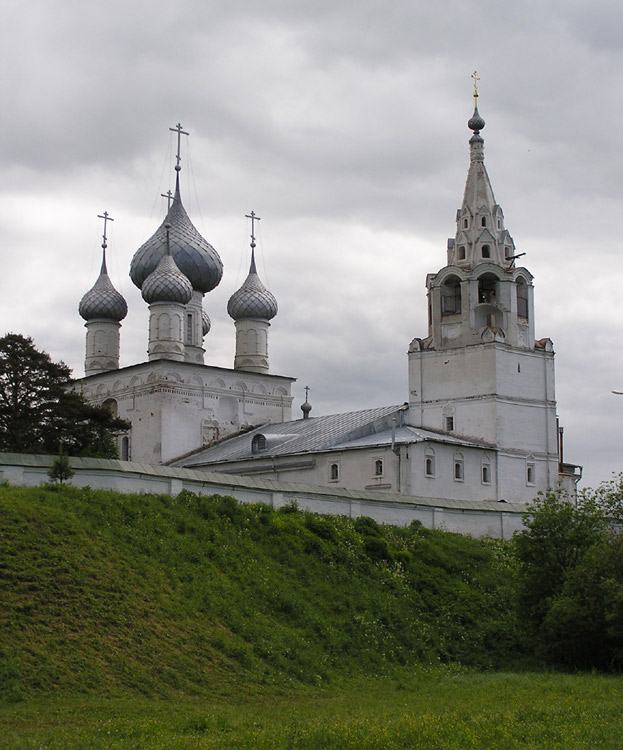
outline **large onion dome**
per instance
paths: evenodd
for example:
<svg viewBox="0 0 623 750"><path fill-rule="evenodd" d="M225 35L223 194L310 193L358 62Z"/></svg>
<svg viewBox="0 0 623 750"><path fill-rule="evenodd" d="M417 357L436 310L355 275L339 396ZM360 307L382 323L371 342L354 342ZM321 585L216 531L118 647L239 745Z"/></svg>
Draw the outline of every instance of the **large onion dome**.
<svg viewBox="0 0 623 750"><path fill-rule="evenodd" d="M228 313L233 320L247 319L251 318L269 320L275 317L278 311L278 306L275 297L264 286L260 280L256 270L254 254L252 254L251 264L248 276L240 288L229 298L227 309Z"/></svg>
<svg viewBox="0 0 623 750"><path fill-rule="evenodd" d="M114 287L107 273L105 251L104 249L100 274L95 284L82 298L79 304L79 314L87 321L98 319L112 320L118 322L125 318L128 309L125 299Z"/></svg>
<svg viewBox="0 0 623 750"><path fill-rule="evenodd" d="M159 262L166 252L166 225L170 224L170 248L171 254L178 268L188 279L194 289L204 293L211 291L219 284L223 271L223 264L216 250L201 236L192 223L182 204L178 183L173 201L163 222L153 236L141 246L132 259L130 270L131 279L137 287L142 289L143 283L154 271Z"/></svg>
<svg viewBox="0 0 623 750"><path fill-rule="evenodd" d="M169 236L170 226L165 225L165 254L160 260L156 268L145 280L142 285L142 297L148 303L163 302L176 303L185 305L191 300L193 288L190 281L179 269L170 253L169 242Z"/></svg>

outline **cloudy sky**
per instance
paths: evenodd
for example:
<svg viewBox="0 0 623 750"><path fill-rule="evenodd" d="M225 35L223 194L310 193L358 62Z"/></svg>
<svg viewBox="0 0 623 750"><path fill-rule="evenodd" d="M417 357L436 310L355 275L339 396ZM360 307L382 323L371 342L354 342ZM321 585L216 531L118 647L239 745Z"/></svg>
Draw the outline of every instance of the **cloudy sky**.
<svg viewBox="0 0 623 750"><path fill-rule="evenodd" d="M226 302L248 272L250 210L262 217L258 233L258 271L281 305L270 337L271 371L296 377L295 410L304 399L303 386L310 385L313 415L401 402L408 398L406 349L413 336L426 336L425 277L445 264L447 238L453 235L468 165L468 119L473 108L471 72L478 70L488 172L523 264L535 275L536 337L551 337L556 351L558 411L565 430L566 460L585 465L586 484L593 486L622 469L623 398L610 392L623 389L623 252L620 223L623 188L621 123L623 119L623 6L614 0L514 0L407 0L130 0L87 3L82 0L4 0L0 43L2 100L0 250L2 257L0 308L4 330L30 335L41 348L83 374L84 330L76 305L98 275L102 226L97 216L106 209L115 220L109 230L109 273L131 308L122 328L122 366L146 359L147 309L127 275L132 255L160 224L167 204L160 194L173 187L175 136L167 130L179 121L191 135L182 143L182 195L195 226L218 251L225 265L223 281L204 301L214 327L206 340L206 363L231 367L234 350L233 322L226 316Z"/></svg>

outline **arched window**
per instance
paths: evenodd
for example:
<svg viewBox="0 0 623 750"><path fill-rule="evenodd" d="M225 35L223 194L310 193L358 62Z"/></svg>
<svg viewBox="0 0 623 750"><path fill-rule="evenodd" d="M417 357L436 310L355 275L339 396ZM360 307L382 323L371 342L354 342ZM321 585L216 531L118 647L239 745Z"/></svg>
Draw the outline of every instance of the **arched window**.
<svg viewBox="0 0 623 750"><path fill-rule="evenodd" d="M528 460L526 466L526 483L529 485L535 485L535 466L534 461Z"/></svg>
<svg viewBox="0 0 623 750"><path fill-rule="evenodd" d="M483 216L481 219L481 225L482 227L486 227L487 226L487 222L486 217Z"/></svg>
<svg viewBox="0 0 623 750"><path fill-rule="evenodd" d="M521 276L517 280L516 290L517 296L517 311L518 317L528 321L529 314L528 293L528 286Z"/></svg>
<svg viewBox="0 0 623 750"><path fill-rule="evenodd" d="M466 254L465 246L461 245L458 249L458 260L465 260Z"/></svg>
<svg viewBox="0 0 623 750"><path fill-rule="evenodd" d="M128 436L124 436L121 441L121 459L126 461L130 461L129 440Z"/></svg>
<svg viewBox="0 0 623 750"><path fill-rule="evenodd" d="M330 479L331 481L335 481L339 480L339 464L337 463L331 463L330 466L330 473L329 471Z"/></svg>
<svg viewBox="0 0 623 750"><path fill-rule="evenodd" d="M102 405L110 411L114 417L118 417L118 406L117 401L113 398L109 398L104 401Z"/></svg>
<svg viewBox="0 0 623 750"><path fill-rule="evenodd" d="M263 434L256 434L252 440L252 453L260 452L266 450L267 443L266 438Z"/></svg>
<svg viewBox="0 0 623 750"><path fill-rule="evenodd" d="M441 308L442 316L460 314L461 310L461 280L456 276L449 276L444 282L441 288Z"/></svg>
<svg viewBox="0 0 623 750"><path fill-rule="evenodd" d="M484 258L490 258L490 246L488 245L483 245L481 250L483 259Z"/></svg>
<svg viewBox="0 0 623 750"><path fill-rule="evenodd" d="M453 475L455 481L464 481L464 466L463 455L460 453L456 453L454 457L454 470Z"/></svg>
<svg viewBox="0 0 623 750"><path fill-rule="evenodd" d="M376 459L374 463L374 475L378 477L383 475L383 460L381 459Z"/></svg>
<svg viewBox="0 0 623 750"><path fill-rule="evenodd" d="M435 477L435 451L431 448L427 448L425 456L425 476L430 477Z"/></svg>
<svg viewBox="0 0 623 750"><path fill-rule="evenodd" d="M485 455L482 460L481 469L481 478L482 484L487 484L487 485L491 483L491 471L489 458Z"/></svg>

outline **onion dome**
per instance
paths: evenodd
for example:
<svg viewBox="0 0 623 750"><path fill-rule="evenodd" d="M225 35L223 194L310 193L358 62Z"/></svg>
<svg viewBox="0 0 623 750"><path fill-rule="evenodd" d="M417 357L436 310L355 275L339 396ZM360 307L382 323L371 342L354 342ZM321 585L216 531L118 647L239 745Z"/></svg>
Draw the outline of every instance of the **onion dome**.
<svg viewBox="0 0 623 750"><path fill-rule="evenodd" d="M206 312L202 309L202 336L205 337L209 332L211 328L211 321L209 317Z"/></svg>
<svg viewBox="0 0 623 750"><path fill-rule="evenodd" d="M192 297L193 288L190 281L179 269L170 253L168 239L169 227L165 226L165 247L166 253L160 260L156 268L145 280L142 285L142 295L144 300L149 303L162 302L176 303L186 305Z"/></svg>
<svg viewBox="0 0 623 750"><path fill-rule="evenodd" d="M257 274L252 244L252 255L249 273L241 287L229 299L227 307L228 314L235 320L254 318L258 319L269 320L275 317L278 311L278 306L275 297L264 287Z"/></svg>
<svg viewBox="0 0 623 750"><path fill-rule="evenodd" d="M114 320L118 322L125 318L128 309L125 299L114 287L107 273L105 251L104 247L100 274L95 284L82 298L79 304L79 314L87 321L98 319Z"/></svg>
<svg viewBox="0 0 623 750"><path fill-rule="evenodd" d="M170 252L178 268L188 279L194 289L204 293L209 292L217 286L222 278L223 264L216 250L201 236L192 223L183 206L181 200L178 179L173 201L163 222L154 235L141 246L132 259L130 271L131 280L141 290L144 282L155 270L159 262L166 253L167 230L165 225L170 224Z"/></svg>
<svg viewBox="0 0 623 750"><path fill-rule="evenodd" d="M473 116L468 120L468 128L474 131L474 135L479 135L480 130L484 129L485 125L485 121L480 115L477 107L475 107Z"/></svg>

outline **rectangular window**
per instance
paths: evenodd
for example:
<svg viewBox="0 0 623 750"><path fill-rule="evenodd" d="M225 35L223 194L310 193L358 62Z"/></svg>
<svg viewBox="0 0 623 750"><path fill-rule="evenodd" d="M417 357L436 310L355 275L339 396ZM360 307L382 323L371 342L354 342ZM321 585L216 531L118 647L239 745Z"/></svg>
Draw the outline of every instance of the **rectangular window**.
<svg viewBox="0 0 623 750"><path fill-rule="evenodd" d="M454 431L454 417L452 416L448 416L445 421L446 423L446 431L450 432Z"/></svg>

